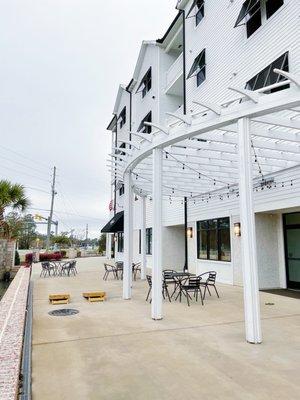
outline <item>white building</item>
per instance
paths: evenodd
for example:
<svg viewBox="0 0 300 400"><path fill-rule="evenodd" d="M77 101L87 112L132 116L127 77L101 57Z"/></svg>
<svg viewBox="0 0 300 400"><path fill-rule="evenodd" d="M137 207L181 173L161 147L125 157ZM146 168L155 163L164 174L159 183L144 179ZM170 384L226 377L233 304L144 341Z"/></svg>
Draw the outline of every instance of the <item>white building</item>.
<svg viewBox="0 0 300 400"><path fill-rule="evenodd" d="M115 259L124 259L124 267L141 258L144 268L147 254L147 267L153 267L153 288L152 318L160 318L162 314L160 289L161 268L183 269L184 265L197 274L210 270L216 271L219 282L244 286L247 338L251 342L261 342L257 288L300 288L300 154L299 150L300 70L299 21L300 2L292 0L233 0L186 1L182 0L177 3L178 14L162 39L143 43L132 80L127 87L120 86L114 110L114 118L108 127L113 133L112 183L115 191L114 202L114 214L125 210L125 250L123 246L123 232L117 236ZM130 297L130 274L124 276L124 298ZM125 182L125 196L121 186ZM146 120L154 125L143 125ZM120 123L125 114L126 122Z"/></svg>

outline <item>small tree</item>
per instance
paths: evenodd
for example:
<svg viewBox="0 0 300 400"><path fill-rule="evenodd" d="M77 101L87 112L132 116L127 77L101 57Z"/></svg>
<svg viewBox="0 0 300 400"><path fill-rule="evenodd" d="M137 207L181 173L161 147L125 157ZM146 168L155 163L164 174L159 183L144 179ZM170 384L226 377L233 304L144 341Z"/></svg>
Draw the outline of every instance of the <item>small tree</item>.
<svg viewBox="0 0 300 400"><path fill-rule="evenodd" d="M101 234L99 241L99 253L104 253L106 248L106 234Z"/></svg>
<svg viewBox="0 0 300 400"><path fill-rule="evenodd" d="M61 247L66 246L70 247L69 246L71 245L71 241L70 238L64 235L59 235L57 236L53 236L51 239L52 244L56 244Z"/></svg>
<svg viewBox="0 0 300 400"><path fill-rule="evenodd" d="M10 207L16 211L20 211L24 212L30 203L25 194L25 190L23 186L18 184L13 184L7 180L0 180L0 235L5 238L9 237L9 227L5 220L4 216L6 209Z"/></svg>

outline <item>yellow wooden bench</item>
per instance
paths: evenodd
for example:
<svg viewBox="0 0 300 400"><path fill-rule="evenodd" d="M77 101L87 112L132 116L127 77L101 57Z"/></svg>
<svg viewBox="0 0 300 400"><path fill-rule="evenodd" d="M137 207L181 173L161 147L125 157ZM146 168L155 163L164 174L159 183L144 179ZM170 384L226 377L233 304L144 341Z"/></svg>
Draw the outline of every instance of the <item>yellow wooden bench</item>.
<svg viewBox="0 0 300 400"><path fill-rule="evenodd" d="M96 292L86 292L82 294L84 298L88 300L90 302L101 302L106 300L106 292L100 291Z"/></svg>
<svg viewBox="0 0 300 400"><path fill-rule="evenodd" d="M52 294L54 295L49 295L49 300L52 305L59 304L68 304L70 300L70 295L68 294Z"/></svg>

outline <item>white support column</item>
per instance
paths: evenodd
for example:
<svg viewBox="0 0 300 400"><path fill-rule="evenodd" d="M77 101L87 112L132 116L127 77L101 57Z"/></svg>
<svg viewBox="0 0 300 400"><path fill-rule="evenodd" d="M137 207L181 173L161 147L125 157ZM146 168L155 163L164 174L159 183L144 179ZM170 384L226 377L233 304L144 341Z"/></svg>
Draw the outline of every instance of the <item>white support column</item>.
<svg viewBox="0 0 300 400"><path fill-rule="evenodd" d="M146 197L142 195L141 200L141 279L144 280L146 279L147 257L146 256Z"/></svg>
<svg viewBox="0 0 300 400"><path fill-rule="evenodd" d="M106 236L106 258L110 260L111 258L111 251L112 241L111 243L112 239L112 235L111 233L107 233Z"/></svg>
<svg viewBox="0 0 300 400"><path fill-rule="evenodd" d="M127 300L131 298L132 276L133 245L133 200L132 179L131 172L124 173L124 255L123 278L123 299Z"/></svg>
<svg viewBox="0 0 300 400"><path fill-rule="evenodd" d="M242 255L243 276L244 286L244 304L246 335L246 340L251 343L262 343L260 313L259 292L258 283L257 260L255 225L255 219L253 203L253 188L252 165L251 143L250 122L250 118L243 118L238 121L239 145L239 191L240 207L241 229Z"/></svg>
<svg viewBox="0 0 300 400"><path fill-rule="evenodd" d="M163 158L161 149L154 149L153 152L153 230L152 241L153 239L152 247L153 257L152 268L152 317L154 320L158 320L162 319L162 166Z"/></svg>

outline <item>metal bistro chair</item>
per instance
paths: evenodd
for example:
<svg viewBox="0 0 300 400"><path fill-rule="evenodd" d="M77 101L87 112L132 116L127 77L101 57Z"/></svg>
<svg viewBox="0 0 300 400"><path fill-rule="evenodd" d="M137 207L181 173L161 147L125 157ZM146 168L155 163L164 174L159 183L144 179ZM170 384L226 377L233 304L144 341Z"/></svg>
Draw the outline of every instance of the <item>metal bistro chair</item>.
<svg viewBox="0 0 300 400"><path fill-rule="evenodd" d="M192 300L192 299L189 293L193 293L196 298L196 301L198 301L198 293L200 293L200 296L202 305L204 305L203 301L203 297L200 284L202 278L199 276L195 277L191 277L188 279L188 283L181 285L181 289L187 300L187 303L189 307L190 305L190 301L188 300Z"/></svg>
<svg viewBox="0 0 300 400"><path fill-rule="evenodd" d="M168 287L168 286L164 280L162 282L162 294L164 299L166 298L165 295L167 296L170 302L171 302L171 298L169 294ZM150 294L152 290L152 276L148 275L146 275L147 283L148 281L149 288L146 299L146 301L148 301ZM150 299L150 304L152 301L152 299Z"/></svg>
<svg viewBox="0 0 300 400"><path fill-rule="evenodd" d="M199 286L204 286L204 292L203 299L205 299L206 291L206 289L211 297L211 293L209 287L213 287L214 288L218 298L220 297L216 287L215 285L216 281L217 272L215 271L208 271L198 276L202 278L202 280Z"/></svg>
<svg viewBox="0 0 300 400"><path fill-rule="evenodd" d="M54 267L49 263L51 262L47 261L46 262L42 262L41 264L42 270L41 269L40 277L46 277L48 273L49 278L51 275L51 271L55 272L54 271Z"/></svg>
<svg viewBox="0 0 300 400"><path fill-rule="evenodd" d="M176 273L176 271L174 270L169 270L165 269L167 270L163 270L163 276L164 282L168 285L172 284L174 285L174 289L172 293L171 297L172 299L172 297L176 291L178 286L178 283L174 277L174 273Z"/></svg>
<svg viewBox="0 0 300 400"><path fill-rule="evenodd" d="M115 266L108 264L104 263L104 267L105 271L103 278L103 280L107 280L108 277L111 272L116 280L117 278L117 270Z"/></svg>
<svg viewBox="0 0 300 400"><path fill-rule="evenodd" d="M123 277L123 268L124 266L123 261L117 261L115 264L115 273L116 279L119 279L119 272L120 274L120 278L122 281Z"/></svg>
<svg viewBox="0 0 300 400"><path fill-rule="evenodd" d="M141 262L136 262L138 263L134 263L133 262L132 267L133 278L136 282L137 276L138 271L140 274L141 272Z"/></svg>

